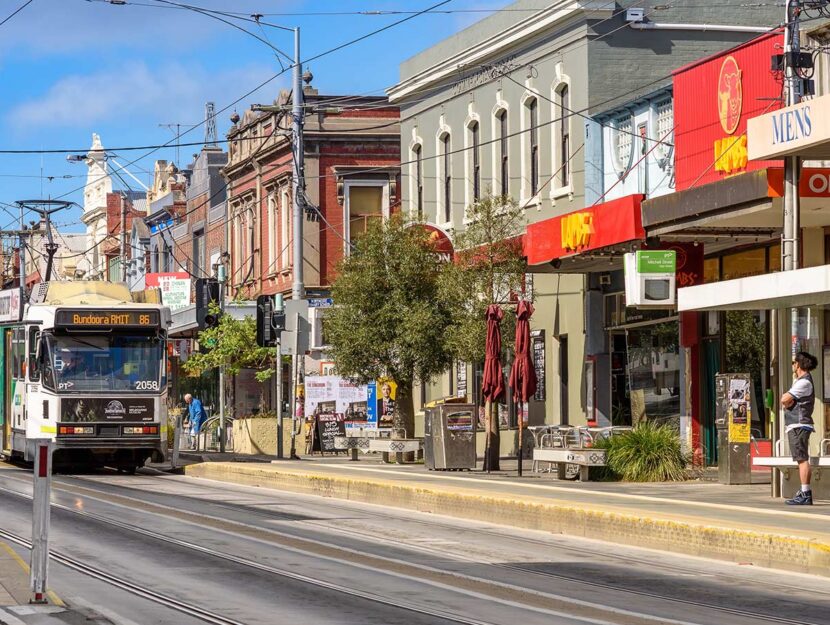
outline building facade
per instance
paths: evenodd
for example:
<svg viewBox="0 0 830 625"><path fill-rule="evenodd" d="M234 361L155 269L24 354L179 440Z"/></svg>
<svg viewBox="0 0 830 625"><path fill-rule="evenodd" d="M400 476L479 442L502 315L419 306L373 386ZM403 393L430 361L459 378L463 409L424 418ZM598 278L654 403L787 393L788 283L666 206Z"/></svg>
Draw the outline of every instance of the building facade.
<svg viewBox="0 0 830 625"><path fill-rule="evenodd" d="M586 236L602 221L604 234L591 245L596 248L645 239L639 205L645 195L670 191L673 180L669 142L640 160L655 145L657 132L671 136L666 123L673 69L746 40L780 21L778 8L762 7L752 11L715 2L698 2L695 8L672 7L649 2L635 4L646 9L640 18L624 10L635 3L554 2L535 12L533 0L521 0L490 17L402 63L400 82L389 91L390 100L401 107L401 159L405 176L402 188L403 210L451 231L464 228L465 208L483 194L509 195L525 210L529 229L525 241L536 303L532 325L536 363L544 384L529 408L530 423L584 423L595 418L594 380L599 373L586 340L587 328L598 323L586 266L580 262L561 270L584 246L563 241L562 228L580 222ZM466 379L474 400L479 383L476 368L465 365L465 373L446 377L423 394L424 399L458 393L457 380ZM502 437L502 452L514 452L516 437ZM609 258L589 253L591 262L609 263ZM502 426L515 424L509 405ZM611 204L607 190L619 195ZM531 226L542 224L530 237Z"/></svg>
<svg viewBox="0 0 830 625"><path fill-rule="evenodd" d="M308 84L305 88L304 165L306 186L304 193L303 273L306 290L311 296L326 297L340 261L348 251L352 240L373 223L399 209L399 174L400 136L398 109L382 97L320 95ZM231 296L252 299L261 294L290 294L293 280L293 234L292 145L290 135L290 95L284 91L275 102L271 113L248 111L229 131L229 158L224 174L228 182L227 208L229 264L228 279ZM311 348L317 358L307 366L319 369L323 363L322 310L311 309Z"/></svg>

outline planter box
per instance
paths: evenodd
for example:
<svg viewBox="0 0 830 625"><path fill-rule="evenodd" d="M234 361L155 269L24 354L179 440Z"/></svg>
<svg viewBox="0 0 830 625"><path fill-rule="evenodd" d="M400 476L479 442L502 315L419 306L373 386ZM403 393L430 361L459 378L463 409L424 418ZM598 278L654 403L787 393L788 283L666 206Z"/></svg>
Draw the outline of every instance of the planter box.
<svg viewBox="0 0 830 625"><path fill-rule="evenodd" d="M277 418L250 418L248 419L238 419L233 422L233 442L234 453L256 455L276 455ZM283 447L286 458L290 449L292 419L283 419ZM305 448L301 436L298 436L297 443L298 450Z"/></svg>

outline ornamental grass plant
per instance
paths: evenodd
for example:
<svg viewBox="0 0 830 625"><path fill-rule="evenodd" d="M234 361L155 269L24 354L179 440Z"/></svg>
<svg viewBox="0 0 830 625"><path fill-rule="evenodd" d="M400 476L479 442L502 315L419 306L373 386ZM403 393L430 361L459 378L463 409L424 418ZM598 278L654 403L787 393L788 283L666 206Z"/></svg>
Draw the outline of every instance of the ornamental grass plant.
<svg viewBox="0 0 830 625"><path fill-rule="evenodd" d="M599 479L611 479L615 476L624 481L635 482L651 482L682 481L688 478L686 469L689 459L682 450L677 430L669 425L644 422L629 432L617 435L600 442L597 446L607 449L607 473Z"/></svg>

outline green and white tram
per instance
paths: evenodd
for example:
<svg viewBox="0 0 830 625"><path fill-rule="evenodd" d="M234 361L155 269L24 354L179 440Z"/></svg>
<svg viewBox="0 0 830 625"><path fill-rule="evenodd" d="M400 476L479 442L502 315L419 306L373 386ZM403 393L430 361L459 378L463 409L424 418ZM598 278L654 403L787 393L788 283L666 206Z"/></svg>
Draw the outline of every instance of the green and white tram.
<svg viewBox="0 0 830 625"><path fill-rule="evenodd" d="M110 466L130 473L150 459L161 460L166 452L167 406L166 337L171 320L169 308L159 304L137 303L124 283L82 282L46 282L36 286L31 299L20 315L18 290L0 291L0 407L0 454L31 462L35 439L53 439L55 467Z"/></svg>

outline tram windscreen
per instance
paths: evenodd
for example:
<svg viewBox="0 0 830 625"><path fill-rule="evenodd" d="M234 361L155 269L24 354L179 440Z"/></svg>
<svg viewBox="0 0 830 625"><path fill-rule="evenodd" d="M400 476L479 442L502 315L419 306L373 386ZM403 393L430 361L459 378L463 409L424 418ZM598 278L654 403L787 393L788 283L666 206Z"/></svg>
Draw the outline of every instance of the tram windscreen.
<svg viewBox="0 0 830 625"><path fill-rule="evenodd" d="M56 388L63 391L160 391L163 383L163 342L157 337L143 335L123 335L119 334L74 336L46 334L47 366L51 371L44 372L47 380L53 380Z"/></svg>

